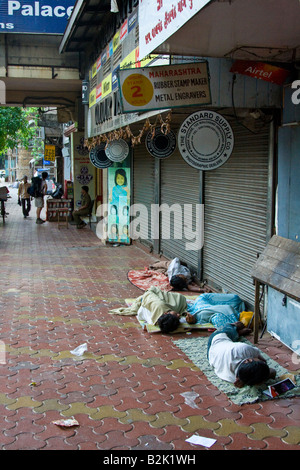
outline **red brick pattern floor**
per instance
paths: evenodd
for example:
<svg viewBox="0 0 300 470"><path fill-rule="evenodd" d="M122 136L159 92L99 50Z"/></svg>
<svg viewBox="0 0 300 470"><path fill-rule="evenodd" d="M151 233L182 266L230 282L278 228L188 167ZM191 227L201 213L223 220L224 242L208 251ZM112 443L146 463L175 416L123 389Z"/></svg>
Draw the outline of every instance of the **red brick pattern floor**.
<svg viewBox="0 0 300 470"><path fill-rule="evenodd" d="M128 282L126 274L129 269L146 267L155 259L137 247L104 247L89 228L79 231L73 226L58 229L56 223L35 224L34 207L30 218L24 220L12 189L13 197L7 202L8 217L5 226L0 222L1 283L0 338L5 347L5 363L0 365L0 449L5 450L139 450L192 451L205 449L185 442L193 434L217 439L211 450L240 450L245 449L290 450L300 449L300 398L282 399L240 406L234 404L208 381L204 375L174 344L171 336L156 334L150 335L142 331L134 317L114 316L108 313L109 309L124 306L124 299L138 297L142 292ZM285 346L266 333L259 343L260 348L292 372L299 372L300 363ZM80 426L66 429L56 426L52 420L76 418ZM197 392L196 409L186 404L182 392ZM82 358L77 358L69 351L86 342L88 350Z"/></svg>

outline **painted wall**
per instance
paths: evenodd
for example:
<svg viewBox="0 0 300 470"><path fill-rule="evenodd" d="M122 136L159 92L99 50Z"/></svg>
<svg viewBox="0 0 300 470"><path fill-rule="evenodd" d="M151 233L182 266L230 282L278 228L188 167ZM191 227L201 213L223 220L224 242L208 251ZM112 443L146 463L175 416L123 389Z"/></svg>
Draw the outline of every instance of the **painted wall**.
<svg viewBox="0 0 300 470"><path fill-rule="evenodd" d="M300 125L287 125L280 128L278 134L278 174L277 219L277 235L299 242L300 240L300 212L299 208L300 198ZM267 327L269 332L279 338L282 342L295 351L299 353L300 323L300 303L288 297L285 306L282 305L283 294L269 288L268 291L268 322ZM300 105L292 105L290 90L286 87L285 102L283 113L283 124L300 122Z"/></svg>
<svg viewBox="0 0 300 470"><path fill-rule="evenodd" d="M300 241L300 212L299 208L300 198L300 127L298 126L280 127L278 138L278 235L296 241Z"/></svg>
<svg viewBox="0 0 300 470"><path fill-rule="evenodd" d="M288 297L286 299L285 303L283 294L273 289L269 289L268 296L268 307L269 311L268 318L268 331L276 337L287 346L291 349L295 351L299 350L300 342L300 303Z"/></svg>

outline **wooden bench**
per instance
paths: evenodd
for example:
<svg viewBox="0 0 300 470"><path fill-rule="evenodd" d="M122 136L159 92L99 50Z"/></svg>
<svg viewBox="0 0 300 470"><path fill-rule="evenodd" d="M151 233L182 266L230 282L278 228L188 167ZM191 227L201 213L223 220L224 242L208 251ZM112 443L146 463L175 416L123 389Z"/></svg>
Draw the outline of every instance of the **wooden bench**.
<svg viewBox="0 0 300 470"><path fill-rule="evenodd" d="M254 342L257 343L258 339L258 332L260 316L260 287L266 285L286 295L299 302L300 300L300 243L298 242L274 235L270 240L266 247L257 260L251 272L255 285L254 329Z"/></svg>

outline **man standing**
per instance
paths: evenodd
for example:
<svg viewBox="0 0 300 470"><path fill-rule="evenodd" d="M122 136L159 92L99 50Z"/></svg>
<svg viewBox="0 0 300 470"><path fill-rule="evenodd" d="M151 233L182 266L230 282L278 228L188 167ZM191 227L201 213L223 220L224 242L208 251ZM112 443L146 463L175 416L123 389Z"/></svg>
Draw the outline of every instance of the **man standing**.
<svg viewBox="0 0 300 470"><path fill-rule="evenodd" d="M20 184L18 190L18 203L21 205L24 218L26 218L29 214L31 208L30 197L30 196L27 191L30 186L30 183L28 183L28 179L26 175L23 177L23 181Z"/></svg>
<svg viewBox="0 0 300 470"><path fill-rule="evenodd" d="M82 186L81 191L81 205L79 209L75 209L72 214L78 229L84 228L83 227L87 224L81 220L81 216L86 216L90 213L91 200L90 196L88 192L90 187L86 186Z"/></svg>
<svg viewBox="0 0 300 470"><path fill-rule="evenodd" d="M48 173L46 172L42 172L42 179L40 185L40 187L37 192L35 198L36 215L37 215L36 223L38 224L42 224L46 221L41 219L40 215L41 215L42 208L44 207L44 197L47 193L47 183L46 181L48 177Z"/></svg>

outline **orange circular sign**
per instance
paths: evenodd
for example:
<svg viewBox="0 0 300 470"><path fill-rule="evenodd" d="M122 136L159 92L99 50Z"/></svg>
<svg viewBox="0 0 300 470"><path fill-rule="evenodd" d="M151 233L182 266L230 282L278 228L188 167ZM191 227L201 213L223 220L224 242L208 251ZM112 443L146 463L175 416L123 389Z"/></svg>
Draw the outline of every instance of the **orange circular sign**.
<svg viewBox="0 0 300 470"><path fill-rule="evenodd" d="M129 104L135 107L144 106L148 104L151 100L153 96L154 91L153 86L150 80L146 76L137 73L133 73L127 77L124 81L122 88L122 92L125 99Z"/></svg>

